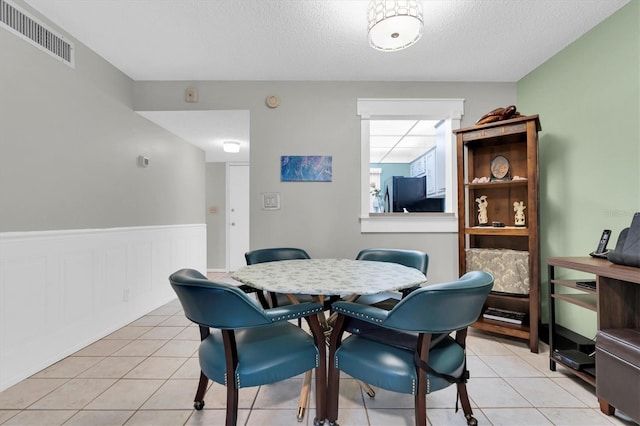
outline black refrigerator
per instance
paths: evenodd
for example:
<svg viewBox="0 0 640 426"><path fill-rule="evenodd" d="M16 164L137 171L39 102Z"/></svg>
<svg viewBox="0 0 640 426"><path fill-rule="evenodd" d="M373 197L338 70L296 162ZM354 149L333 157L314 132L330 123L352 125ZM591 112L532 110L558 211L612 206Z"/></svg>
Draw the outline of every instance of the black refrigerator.
<svg viewBox="0 0 640 426"><path fill-rule="evenodd" d="M405 208L409 212L444 212L444 199L432 199L426 197L426 177L412 177L394 176L386 179L386 186L384 198L385 208L384 212L403 212Z"/></svg>

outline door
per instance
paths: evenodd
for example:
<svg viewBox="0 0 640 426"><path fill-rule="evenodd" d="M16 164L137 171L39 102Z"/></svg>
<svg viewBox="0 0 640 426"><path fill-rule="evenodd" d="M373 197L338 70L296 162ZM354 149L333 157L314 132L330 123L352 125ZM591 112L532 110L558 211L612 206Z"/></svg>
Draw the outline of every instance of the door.
<svg viewBox="0 0 640 426"><path fill-rule="evenodd" d="M250 244L250 200L249 193L250 185L249 180L250 168L248 163L227 163L227 226L227 270L234 271L247 264L243 255L249 250Z"/></svg>

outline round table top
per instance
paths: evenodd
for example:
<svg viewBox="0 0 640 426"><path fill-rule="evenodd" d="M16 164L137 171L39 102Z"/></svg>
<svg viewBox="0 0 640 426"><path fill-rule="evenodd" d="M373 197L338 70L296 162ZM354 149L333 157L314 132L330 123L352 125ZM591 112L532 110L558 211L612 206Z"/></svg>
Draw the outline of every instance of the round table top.
<svg viewBox="0 0 640 426"><path fill-rule="evenodd" d="M295 259L260 263L246 266L241 268L232 274L232 278L244 284L267 291L289 294L326 295L340 295L353 294L364 295L396 290L420 285L426 283L426 277L419 270L396 263L345 259Z"/></svg>

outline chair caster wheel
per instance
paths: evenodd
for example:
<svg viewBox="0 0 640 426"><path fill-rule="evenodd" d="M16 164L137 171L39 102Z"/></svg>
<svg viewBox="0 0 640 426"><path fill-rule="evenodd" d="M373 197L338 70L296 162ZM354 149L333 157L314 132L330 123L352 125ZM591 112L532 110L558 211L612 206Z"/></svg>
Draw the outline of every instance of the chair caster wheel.
<svg viewBox="0 0 640 426"><path fill-rule="evenodd" d="M194 408L199 411L200 410L202 410L205 404L204 405L204 401L197 401L195 402L194 403Z"/></svg>
<svg viewBox="0 0 640 426"><path fill-rule="evenodd" d="M477 426L478 423L476 419L471 415L465 415L465 417L467 421L468 426Z"/></svg>
<svg viewBox="0 0 640 426"><path fill-rule="evenodd" d="M371 399L375 399L375 391L371 390L370 391L366 391L366 393L369 397Z"/></svg>

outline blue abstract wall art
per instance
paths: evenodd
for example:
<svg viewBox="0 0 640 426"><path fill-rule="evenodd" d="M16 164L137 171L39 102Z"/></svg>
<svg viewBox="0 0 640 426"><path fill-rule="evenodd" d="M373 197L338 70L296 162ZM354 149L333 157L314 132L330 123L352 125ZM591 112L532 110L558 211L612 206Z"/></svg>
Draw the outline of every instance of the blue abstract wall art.
<svg viewBox="0 0 640 426"><path fill-rule="evenodd" d="M281 181L328 182L332 182L332 156L281 156Z"/></svg>

